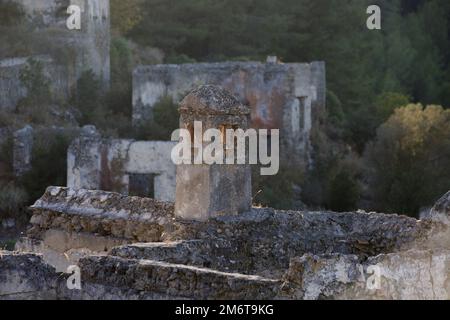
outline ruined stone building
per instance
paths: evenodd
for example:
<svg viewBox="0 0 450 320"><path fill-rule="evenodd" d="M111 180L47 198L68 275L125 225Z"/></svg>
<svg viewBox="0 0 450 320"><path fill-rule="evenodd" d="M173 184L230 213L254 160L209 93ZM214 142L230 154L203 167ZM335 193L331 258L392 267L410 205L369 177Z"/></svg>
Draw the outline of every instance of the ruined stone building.
<svg viewBox="0 0 450 320"><path fill-rule="evenodd" d="M12 144L13 154L12 165L15 176L20 177L32 169L33 150L37 139L44 139L57 135L63 135L72 141L67 151L67 186L76 189L83 189L113 191L128 195L154 198L163 201L175 201L176 167L171 158L171 152L176 143L164 141L140 141L102 138L100 133L96 130L95 126L73 127L33 127L28 125L23 128L12 132L6 132L5 136L13 136Z"/></svg>
<svg viewBox="0 0 450 320"><path fill-rule="evenodd" d="M331 212L281 211L268 208L236 208L239 201L247 202L247 194L235 195L243 182L235 176L243 167L232 170L201 166L198 170L192 165L180 169L177 176L177 187L187 195L178 192L174 203L101 191L56 187L49 187L43 196L30 208L33 213L26 236L17 243L16 252L0 251L0 299L266 299L450 299L450 191L439 200L423 220L390 214L358 212L338 213ZM225 99L222 89L201 88L189 94L182 104L182 124L189 124L198 105L198 97L203 97L205 115L212 116L212 125L231 122L245 126L245 108L241 108L236 99ZM67 283L72 265L80 268L81 290L70 288ZM201 215L193 214L192 203L196 204ZM230 106L238 107L239 113L230 112ZM210 114L217 109L216 119ZM222 199L236 203L222 203Z"/></svg>
<svg viewBox="0 0 450 320"><path fill-rule="evenodd" d="M175 143L160 141L142 141L111 139L102 139L95 129L89 133L83 134L71 144L68 150L67 171L67 186L76 189L103 190L119 192L128 195L154 198L163 201L175 201L175 190L176 168L171 159L171 151Z"/></svg>
<svg viewBox="0 0 450 320"><path fill-rule="evenodd" d="M180 101L188 92L202 84L219 85L228 90L237 97L242 104L251 107L251 127L259 129L280 129L281 153L286 159L288 154L290 159L305 159L309 158L310 134L314 121L314 115L325 107L326 93L325 64L321 62L303 63L281 63L268 59L268 63L249 62L198 63L192 64L140 66L135 69L133 75L133 121L137 125L152 116L152 107L164 96L170 96L176 102Z"/></svg>
<svg viewBox="0 0 450 320"><path fill-rule="evenodd" d="M6 57L0 57L0 110L14 110L19 100L26 96L27 92L20 79L20 74L31 58L42 63L45 75L50 79L51 90L55 96L64 99L70 96L76 86L77 80L83 72L90 69L99 76L105 89L109 86L110 74L110 60L109 56L110 40L110 13L109 0L12 0L22 6L26 15L26 22L32 36L31 41L36 41L36 45L40 50L32 50L40 53L32 56ZM69 16L66 9L72 4L79 5L81 9L81 30L69 30L65 24Z"/></svg>

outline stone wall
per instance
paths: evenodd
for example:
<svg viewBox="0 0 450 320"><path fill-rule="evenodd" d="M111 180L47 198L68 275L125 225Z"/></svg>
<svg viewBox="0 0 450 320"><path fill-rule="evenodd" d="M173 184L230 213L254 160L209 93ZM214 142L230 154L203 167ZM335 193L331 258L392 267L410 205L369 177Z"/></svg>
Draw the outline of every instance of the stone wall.
<svg viewBox="0 0 450 320"><path fill-rule="evenodd" d="M226 62L222 63L207 63L172 65L141 66L135 69L133 76L133 120L136 125L152 116L152 107L164 96L171 96L176 103L188 92L202 84L215 85L220 85L237 97L243 104L251 107L252 128L281 129L281 148L288 149L280 154L289 154L287 150L293 151L301 158L305 158L308 153L310 134L314 119L314 113L323 110L326 98L325 67L324 62L281 64L277 63L241 62Z"/></svg>
<svg viewBox="0 0 450 320"><path fill-rule="evenodd" d="M50 83L50 89L55 97L66 98L70 96L70 87L75 80L71 81L68 77L68 66L57 64L53 58L49 55L38 55L34 56L0 59L0 92L2 93L0 96L0 110L9 111L14 111L21 99L27 96L27 89L21 81L20 78L21 73L26 67L30 59L37 61L43 65L44 76L51 80Z"/></svg>
<svg viewBox="0 0 450 320"><path fill-rule="evenodd" d="M408 217L375 213L291 212L255 208L238 216L229 216L217 217L204 222L187 221L174 219L173 204L112 193L82 190L76 191L69 188L49 188L46 193L32 208L34 213L28 233L29 238L41 240L55 238L55 229L76 237L89 234L102 239L99 243L105 243L106 239L116 239L107 246L117 256L135 259L139 257L143 258L212 268L223 271L268 276L279 276L288 268L291 259L306 254L322 255L331 254L355 255L361 262L372 256L414 249L428 250L435 248L444 248L448 234L447 224L428 220L420 221ZM155 242L157 243L129 246L130 242ZM87 244L76 248L95 249ZM126 245L115 249L111 247L122 244Z"/></svg>
<svg viewBox="0 0 450 320"><path fill-rule="evenodd" d="M102 79L105 86L108 86L110 75L110 60L109 56L110 36L110 5L109 0L44 0L40 1L28 0L13 0L22 5L32 26L41 31L48 31L50 36L55 37L52 43L55 47L62 46L71 46L76 55L75 60L75 70L74 74L78 77L84 70L91 69ZM69 31L66 26L66 21L69 16L66 12L68 7L72 4L80 6L81 10L81 30L77 30Z"/></svg>
<svg viewBox="0 0 450 320"><path fill-rule="evenodd" d="M104 88L108 88L110 79L110 59L109 55L110 41L110 31L109 0L44 0L40 1L28 0L12 0L24 6L30 33L35 34L36 41L45 42L46 46L40 48L37 56L25 57L0 57L0 96L0 109L9 111L15 109L19 100L26 96L27 92L20 80L20 74L30 57L43 63L45 75L50 79L50 85L54 98L67 99L76 88L77 80L84 71L92 69L95 74L99 76ZM69 16L66 11L70 4L79 4L82 9L82 30L67 30L66 21Z"/></svg>
<svg viewBox="0 0 450 320"><path fill-rule="evenodd" d="M38 252L44 255L44 260L56 267L58 271L65 271L68 265L75 263L82 257L92 254L106 254L114 247L134 242L157 242L162 241L163 234L172 228L173 210L173 204L150 199L143 199L135 197L127 197L114 193L108 193L100 191L74 190L67 188L55 188L48 188L44 196L40 199L30 208L33 214L27 234L27 238L22 238L16 246L18 250L28 252Z"/></svg>
<svg viewBox="0 0 450 320"><path fill-rule="evenodd" d="M450 299L450 255L449 240L450 193L444 196L431 211L429 220L421 220L400 216L374 213L290 212L259 208L243 215L214 218L207 222L179 221L173 218L173 204L97 191L74 191L68 188L49 188L44 196L32 208L34 213L27 240L49 246L51 236L61 249L65 245L72 247L71 251L59 253L69 258L68 264L77 263L81 270L82 291L67 291L64 278L43 263L42 259L29 254L3 253L7 258L0 262L0 277L6 285L0 285L0 298L11 297L27 298L26 292L34 292L33 298L47 297L50 292L60 299L261 299L273 298L294 299ZM128 240L141 236L140 240L153 242L131 244ZM44 260L54 265L55 261L44 252ZM44 286L35 279L48 279ZM75 242L84 243L84 252ZM380 271L374 279L374 267ZM22 270L39 270L29 274ZM24 263L15 267L12 261ZM100 252L104 245L106 251ZM88 242L86 236L92 236ZM52 249L57 252L57 245Z"/></svg>
<svg viewBox="0 0 450 320"><path fill-rule="evenodd" d="M141 187L145 190L151 184L154 188L153 194L137 194L143 196L149 196L161 201L175 201L176 168L171 159L171 151L175 143L171 142L153 141L110 140L87 136L73 142L68 151L67 185L72 188L115 191L128 194L132 191L130 186L137 184L137 190ZM142 183L138 180L143 177Z"/></svg>
<svg viewBox="0 0 450 320"><path fill-rule="evenodd" d="M23 128L12 133L13 143L13 161L12 166L16 177L20 177L31 169L32 169L33 151L37 139L43 140L50 136L61 135L66 136L71 139L73 139L84 132L89 126L82 128L66 126L68 127L58 127L54 126L50 127L32 127L28 125ZM11 136L11 132L7 131L6 132ZM4 139L7 140L7 135Z"/></svg>
<svg viewBox="0 0 450 320"><path fill-rule="evenodd" d="M13 253L0 250L0 300L35 299L56 299L57 275L52 267L45 264L40 256L33 254L25 254Z"/></svg>

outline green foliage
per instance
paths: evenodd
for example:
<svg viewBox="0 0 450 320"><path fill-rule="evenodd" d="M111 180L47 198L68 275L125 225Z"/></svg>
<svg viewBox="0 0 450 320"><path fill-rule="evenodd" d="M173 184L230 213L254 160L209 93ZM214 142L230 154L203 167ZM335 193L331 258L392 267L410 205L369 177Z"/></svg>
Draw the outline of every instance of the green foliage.
<svg viewBox="0 0 450 320"><path fill-rule="evenodd" d="M343 126L345 119L345 115L343 111L342 104L337 95L333 93L334 92L328 90L327 93L327 118L331 123L334 126Z"/></svg>
<svg viewBox="0 0 450 320"><path fill-rule="evenodd" d="M375 98L374 104L362 106L347 115L345 124L344 125L344 138L354 146L356 151L360 153L363 152L367 142L372 140L375 136L376 130L382 123L386 121L396 108L403 106L409 103L409 97L399 93L386 92L381 94Z"/></svg>
<svg viewBox="0 0 450 320"><path fill-rule="evenodd" d="M101 84L100 79L96 76L92 70L89 70L84 72L78 80L77 85L77 91L75 101L77 107L81 114L79 121L81 125L92 124L96 124L98 120L105 117L105 112L104 103L101 90Z"/></svg>
<svg viewBox="0 0 450 320"><path fill-rule="evenodd" d="M399 93L389 92L385 92L377 97L375 102L376 108L376 112L380 122L380 124L385 122L394 112L396 108L408 105L410 101L409 97Z"/></svg>
<svg viewBox="0 0 450 320"><path fill-rule="evenodd" d="M27 90L27 97L20 102L21 106L26 108L27 107L35 106L40 107L47 104L51 101L50 82L48 78L44 73L44 67L42 62L34 59L30 58L25 68L21 71L20 75L20 79L22 83Z"/></svg>
<svg viewBox="0 0 450 320"><path fill-rule="evenodd" d="M279 173L274 176L260 176L260 166L252 166L252 184L253 204L258 206L269 207L288 210L293 208L295 197L294 186L299 184L302 178L301 171L291 167L281 167Z"/></svg>
<svg viewBox="0 0 450 320"><path fill-rule="evenodd" d="M0 146L0 181L8 181L12 180L13 176L13 170L12 166L13 162L13 139L12 137L8 137Z"/></svg>
<svg viewBox="0 0 450 320"><path fill-rule="evenodd" d="M23 22L25 15L24 11L21 5L17 3L10 0L0 0L0 26L12 26L17 25Z"/></svg>
<svg viewBox="0 0 450 320"><path fill-rule="evenodd" d="M66 186L67 164L67 150L70 143L73 139L72 135L67 133L65 134L60 134L43 134L36 138L33 146L31 166L31 170L27 172L24 176L20 178L20 183L27 191L30 200L34 201L40 197L45 191L48 186Z"/></svg>
<svg viewBox="0 0 450 320"><path fill-rule="evenodd" d="M12 239L11 239L4 241L0 241L0 250L14 251L15 246L16 242L16 240Z"/></svg>
<svg viewBox="0 0 450 320"><path fill-rule="evenodd" d="M182 55L172 55L167 57L166 59L166 63L171 64L180 64L191 63L195 63L196 61L196 60L184 54L180 54Z"/></svg>
<svg viewBox="0 0 450 320"><path fill-rule="evenodd" d="M13 183L9 183L5 184L0 184L0 218L8 218L15 217L19 216L22 211L28 200L28 195L26 191L22 187L14 185Z"/></svg>
<svg viewBox="0 0 450 320"><path fill-rule="evenodd" d="M132 105L131 106L132 100L132 54L127 40L123 38L113 38L111 45L110 53L111 65L111 89L106 96L106 102L108 109L114 114L123 116L131 119Z"/></svg>
<svg viewBox="0 0 450 320"><path fill-rule="evenodd" d="M135 138L145 140L153 140L170 141L173 131L179 128L179 116L177 104L173 102L172 98L168 96L160 98L162 99L153 106L153 118L143 123L136 129Z"/></svg>
<svg viewBox="0 0 450 320"><path fill-rule="evenodd" d="M339 212L351 211L357 209L357 205L360 198L360 187L358 182L355 178L351 169L346 169L339 172L331 181L329 189L328 202L328 208L334 211Z"/></svg>
<svg viewBox="0 0 450 320"><path fill-rule="evenodd" d="M203 61L263 59L267 55L277 54L285 62L324 60L327 64L327 86L329 90L329 118L335 126L343 127L341 138L361 153L365 144L373 138L377 128L391 114L389 101L381 106L387 110L377 110L377 97L389 96L391 92L410 97L409 101L420 101L450 105L450 43L448 39L450 4L447 0L418 1L414 9L404 1L379 1L383 15L382 27L384 32L370 31L365 27L367 18L366 9L372 3L367 0L340 1L336 0L285 0L275 1L233 0L229 1L213 0L182 1L178 0L149 0L142 4L142 19L129 33L130 37L142 45L158 47L166 53L166 62L179 63L194 61Z"/></svg>
<svg viewBox="0 0 450 320"><path fill-rule="evenodd" d="M137 128L131 128L131 71L130 52L126 42L122 39L116 39L112 51L113 80L111 90L103 94L99 78L91 71L84 72L78 81L77 93L73 100L80 113L79 121L81 125L92 124L102 131L103 136L129 138L147 140L170 140L172 132L179 127L179 123L178 106L174 103L170 97L163 97L154 107L153 118L143 123ZM128 65L128 71L120 70L124 65Z"/></svg>
<svg viewBox="0 0 450 320"><path fill-rule="evenodd" d="M125 34L135 26L142 18L141 10L142 0L129 0L125 1L121 0L111 0L111 24L115 33L121 34Z"/></svg>
<svg viewBox="0 0 450 320"><path fill-rule="evenodd" d="M416 216L421 207L432 205L435 200L447 191L450 184L450 133L450 110L445 110L439 106L429 106L424 109L421 104L398 108L387 122L380 127L375 140L368 146L365 156L370 193L372 197L374 208L383 212L394 212Z"/></svg>
<svg viewBox="0 0 450 320"><path fill-rule="evenodd" d="M50 89L50 80L44 71L44 62L31 58L30 57L26 66L20 71L20 78L21 82L27 91L27 95L18 102L17 109L17 115L24 123L31 124L49 125L54 122L51 109L53 101L52 93Z"/></svg>
<svg viewBox="0 0 450 320"><path fill-rule="evenodd" d="M82 125L93 124L102 132L104 136L113 137L130 137L131 127L131 98L132 94L131 83L131 58L129 49L125 40L121 38L117 38L113 42L111 50L111 64L112 76L111 89L107 92L102 87L100 78L91 70L86 71L82 74L77 83L77 92L73 99L73 103L81 113L77 121Z"/></svg>
<svg viewBox="0 0 450 320"><path fill-rule="evenodd" d="M7 111L0 111L0 128L8 127L9 126L13 124L13 120L11 116L11 113Z"/></svg>

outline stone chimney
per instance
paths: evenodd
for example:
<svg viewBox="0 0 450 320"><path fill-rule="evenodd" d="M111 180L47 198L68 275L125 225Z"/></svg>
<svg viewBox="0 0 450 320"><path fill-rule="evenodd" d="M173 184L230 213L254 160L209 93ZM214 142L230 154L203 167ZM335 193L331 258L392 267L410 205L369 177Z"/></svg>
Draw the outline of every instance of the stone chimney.
<svg viewBox="0 0 450 320"><path fill-rule="evenodd" d="M252 205L251 188L251 170L249 165L225 164L191 164L184 164L177 166L175 215L179 218L190 220L205 221L210 218L225 215L236 215L250 210ZM194 140L194 122L202 122L202 135L207 130L213 128L221 131L222 144L226 145L226 129L248 129L250 109L244 106L232 95L219 86L204 85L196 89L187 95L180 104L180 128L188 129L191 134L192 144ZM193 157L201 151L197 146L192 148ZM202 142L203 149L211 142Z"/></svg>

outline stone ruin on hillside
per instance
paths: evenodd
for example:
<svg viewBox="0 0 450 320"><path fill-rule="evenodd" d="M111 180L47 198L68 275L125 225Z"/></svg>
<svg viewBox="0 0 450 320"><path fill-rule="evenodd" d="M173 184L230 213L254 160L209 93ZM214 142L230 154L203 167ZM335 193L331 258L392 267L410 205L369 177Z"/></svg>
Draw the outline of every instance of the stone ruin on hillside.
<svg viewBox="0 0 450 320"><path fill-rule="evenodd" d="M176 167L171 159L171 151L175 143L164 141L143 141L112 139L103 139L98 135L83 135L73 141L68 150L67 171L67 186L74 189L106 190L113 191L128 195L154 198L163 201L175 201L175 191Z"/></svg>
<svg viewBox="0 0 450 320"><path fill-rule="evenodd" d="M275 57L265 63L255 62L231 62L141 66L136 68L133 74L133 122L135 126L150 124L144 122L152 117L154 106L167 95L177 102L188 92L203 84L219 85L234 94L242 104L250 107L250 117L246 126L258 129L280 129L280 137L282 161L296 162L297 167L311 162L310 135L317 116L325 107L326 93L325 65L323 62L301 63L279 63ZM175 167L169 159L173 142L163 142L101 139L97 137L79 138L68 150L67 186L76 189L89 189L113 191L128 195L148 196L158 200L175 201Z"/></svg>
<svg viewBox="0 0 450 320"><path fill-rule="evenodd" d="M174 203L101 191L56 187L49 187L45 193L31 208L33 214L27 234L16 246L17 252L0 252L0 299L276 299L450 299L450 191L437 202L426 219L420 220L403 216L361 212L348 213L280 211L269 208L243 208L236 211L236 203L229 203L239 199L245 203L249 200L245 190L237 199L233 192L245 188L232 170L212 168L198 168L192 165L177 171L177 195ZM199 89L187 96L181 104L185 106L187 114L200 102L210 111L212 102L216 103L212 109L224 110L223 97L228 94L218 87ZM81 271L82 290L69 290L66 284L69 274L65 273L70 265L78 265ZM199 185L200 181L214 181L215 186ZM193 204L198 205L199 216L193 209ZM226 182L232 184L225 188L218 187ZM230 201L220 203L221 197ZM210 202L219 199L219 204ZM225 101L236 101L231 97Z"/></svg>
<svg viewBox="0 0 450 320"><path fill-rule="evenodd" d="M324 109L326 100L325 62L297 63L282 63L275 57L268 57L266 63L256 62L231 62L141 66L137 67L133 74L133 122L136 127L152 117L155 104L167 95L177 102L188 92L202 84L220 85L236 96L241 103L250 107L250 119L249 126L258 129L281 129L281 161L295 161L297 166L311 164L310 136L318 115ZM64 110L59 104L73 95L76 90L77 82L82 73L90 69L101 79L102 89L110 86L110 0L11 0L24 8L27 29L33 40L40 44L32 56L0 56L0 111L8 112L17 111L20 100L28 95L25 84L21 80L21 73L29 65L30 57L42 64L44 75L51 79L49 83L54 101L50 107L52 116L70 126L68 132L83 130L77 124L74 110ZM76 189L108 190L128 195L150 197L164 201L175 201L175 166L168 160L173 143L148 141L113 140L90 136L77 138L68 150L67 186ZM0 143L10 137L14 139L14 173L17 178L31 169L33 140L40 131L51 131L60 132L62 128L31 128L27 126L15 132L9 127L0 128ZM67 30L67 9L72 3L81 7L81 30Z"/></svg>
<svg viewBox="0 0 450 320"><path fill-rule="evenodd" d="M300 63L279 63L276 57L269 57L267 63L253 62L228 62L140 66L135 69L133 75L133 123L137 125L152 117L154 107L162 97L169 96L176 102L180 101L186 94L200 85L218 85L230 91L242 104L250 107L250 126L256 129L280 129L281 155L293 155L281 160L307 163L311 161L310 137L313 126L317 125L317 116L324 110L326 102L326 75L324 62Z"/></svg>
<svg viewBox="0 0 450 320"><path fill-rule="evenodd" d="M27 95L27 90L21 80L20 74L28 64L29 58L42 63L44 75L51 79L50 84L52 93L58 98L64 100L70 97L73 92L82 73L90 69L98 76L104 89L109 87L110 75L110 0L12 0L23 8L28 31L32 36L32 41L46 41L37 45L45 48L43 54L30 56L8 57L0 57L0 111L14 111L19 101ZM72 4L78 5L81 10L81 30L68 30L66 23L68 18L67 9Z"/></svg>

